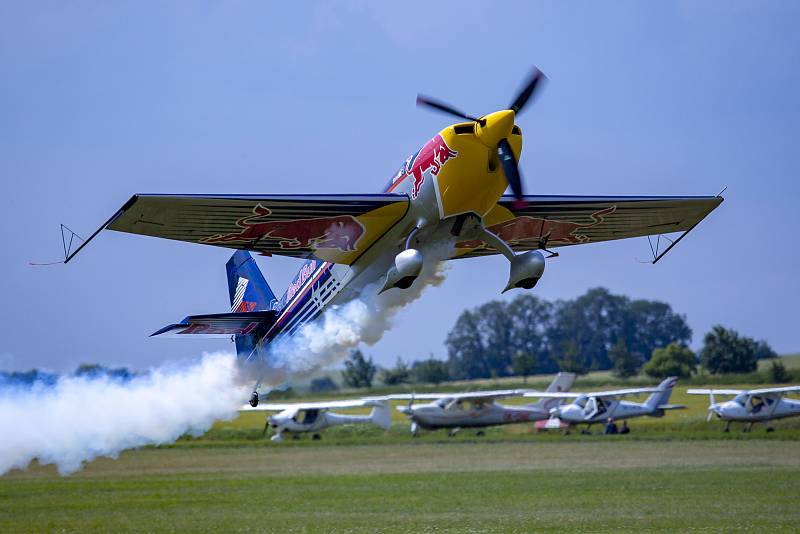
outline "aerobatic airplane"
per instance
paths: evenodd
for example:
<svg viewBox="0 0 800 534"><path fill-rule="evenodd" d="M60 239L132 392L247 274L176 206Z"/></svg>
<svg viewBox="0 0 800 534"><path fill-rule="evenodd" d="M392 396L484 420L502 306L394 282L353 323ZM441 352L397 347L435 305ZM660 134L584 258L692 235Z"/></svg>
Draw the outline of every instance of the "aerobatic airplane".
<svg viewBox="0 0 800 534"><path fill-rule="evenodd" d="M391 413L387 401L382 399L358 399L323 402L318 402L269 404L261 403L256 407L244 406L241 411L275 411L280 413L267 417L264 432L271 426L276 433L270 439L276 442L282 442L285 434L312 433L312 438L316 440L321 438L320 431L333 426L362 423L375 425L387 431L391 425ZM362 416L341 414L330 410L336 409L357 408L357 407L373 406L371 414Z"/></svg>
<svg viewBox="0 0 800 534"><path fill-rule="evenodd" d="M662 417L666 410L683 409L687 406L667 404L677 380L675 376L664 380L658 387L632 388L616 390L582 393L543 393L535 392L525 393L524 396L528 397L562 399L567 398L575 398L572 403L555 407L550 410L550 416L571 425L587 424L587 433L592 424L605 422L609 419L618 420L644 416L657 417ZM622 400L621 398L628 395L638 395L646 393L652 393L643 403Z"/></svg>
<svg viewBox="0 0 800 534"><path fill-rule="evenodd" d="M690 197L582 196L525 196L518 166L522 148L522 131L515 121L546 78L536 69L508 108L475 118L442 103L419 95L417 103L464 119L441 130L402 163L379 194L352 195L209 195L135 194L73 252L71 245L78 236L62 225L66 264L103 229L236 249L228 265L233 308L230 313L191 317L159 332L178 336L199 335L234 336L240 360L252 362L270 358L267 346L279 337L295 333L303 324L319 316L326 308L358 297L367 285L377 284L382 291L401 291L410 287L420 274L425 260L441 260L426 252L449 246L449 260L501 254L509 261L509 274L503 290L533 288L544 274L546 257L555 257L554 248L628 238L682 232L666 249L653 249L653 263L657 262L724 200L719 195ZM281 255L306 259L280 299L272 292L247 251L266 256ZM251 402L258 404L257 384ZM513 195L503 196L509 186Z"/></svg>
<svg viewBox="0 0 800 534"><path fill-rule="evenodd" d="M688 394L708 394L710 398L708 421L715 415L726 423L723 432L729 432L731 422L741 422L746 423L743 428L743 432L749 432L756 421L764 424L768 432L775 430L768 421L789 417L800 416L800 400L784 398L786 394L800 392L800 386L764 388L749 390L725 389L688 389ZM730 401L715 402L715 395L734 396Z"/></svg>
<svg viewBox="0 0 800 534"><path fill-rule="evenodd" d="M485 427L545 420L550 417L550 409L561 401L557 399L544 399L534 404L515 406L509 406L496 403L498 399L524 395L529 390L502 390L496 391L457 393L409 394L388 395L389 399L409 401L407 406L397 406L398 410L407 415L411 422L411 435L417 437L421 429L431 430L448 429L450 436L454 436L461 428L481 428ZM559 373L548 388L547 392L568 392L575 380L574 373ZM424 405L414 405L414 400L435 400ZM477 433L482 436L482 430Z"/></svg>

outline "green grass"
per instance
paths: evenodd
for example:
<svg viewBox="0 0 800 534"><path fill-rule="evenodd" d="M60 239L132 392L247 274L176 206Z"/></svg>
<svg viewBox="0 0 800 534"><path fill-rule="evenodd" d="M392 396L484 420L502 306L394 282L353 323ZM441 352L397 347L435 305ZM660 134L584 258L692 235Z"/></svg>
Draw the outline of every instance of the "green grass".
<svg viewBox="0 0 800 534"><path fill-rule="evenodd" d="M728 531L734 529L793 530L800 518L795 496L800 488L800 456L795 442L705 442L645 443L617 439L601 442L468 444L455 442L417 445L298 447L279 448L151 449L124 453L119 460L100 460L75 476L60 479L51 468L37 468L0 478L0 532L146 531L151 532L225 531L230 532L524 532L571 529L585 531L682 531L693 530Z"/></svg>
<svg viewBox="0 0 800 534"><path fill-rule="evenodd" d="M800 518L800 509L795 504L800 485L800 418L777 421L774 434L757 427L750 433L722 433L721 422L706 422L706 396L690 396L679 386L670 401L689 407L660 418L631 419L632 433L625 436L537 433L531 423L490 428L482 438L467 430L450 439L442 430L411 438L404 416L393 409L393 426L389 432L363 425L330 428L319 442L306 437L275 444L262 436L264 413L245 412L233 421L219 422L201 438L184 437L175 444L126 452L117 460L99 459L74 476L59 477L52 466L37 466L0 477L0 532L74 532L95 531L200 532L523 532L567 529L585 531L794 530ZM524 403L525 399L507 399L508 404Z"/></svg>

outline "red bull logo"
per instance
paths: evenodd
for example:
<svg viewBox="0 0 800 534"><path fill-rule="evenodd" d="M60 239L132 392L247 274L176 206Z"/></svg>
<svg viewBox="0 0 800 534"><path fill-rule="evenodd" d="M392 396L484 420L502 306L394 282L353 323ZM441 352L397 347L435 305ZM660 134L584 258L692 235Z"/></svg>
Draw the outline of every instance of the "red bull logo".
<svg viewBox="0 0 800 534"><path fill-rule="evenodd" d="M364 227L355 217L348 215L290 220L274 219L270 209L258 204L253 209L253 214L237 220L235 225L242 229L231 233L215 235L199 240L203 243L215 244L220 243L249 243L253 246L264 241L276 241L281 249L338 249L342 251L357 251L357 244L364 232Z"/></svg>
<svg viewBox="0 0 800 534"><path fill-rule="evenodd" d="M511 246L518 245L535 244L546 238L549 245L563 245L584 243L590 240L588 236L578 233L581 230L599 225L604 221L604 217L615 212L616 205L590 214L591 222L583 224L578 223L552 220L527 216L521 216L491 226L487 229L494 233ZM460 248L478 248L487 246L481 239L462 242L456 245Z"/></svg>
<svg viewBox="0 0 800 534"><path fill-rule="evenodd" d="M407 160L404 166L404 174L401 179L410 175L413 176L413 183L410 191L412 199L417 198L424 180L424 174L430 169L431 175L436 176L447 161L453 158L457 157L458 153L449 148L442 136L437 134L436 136L423 146L419 152Z"/></svg>

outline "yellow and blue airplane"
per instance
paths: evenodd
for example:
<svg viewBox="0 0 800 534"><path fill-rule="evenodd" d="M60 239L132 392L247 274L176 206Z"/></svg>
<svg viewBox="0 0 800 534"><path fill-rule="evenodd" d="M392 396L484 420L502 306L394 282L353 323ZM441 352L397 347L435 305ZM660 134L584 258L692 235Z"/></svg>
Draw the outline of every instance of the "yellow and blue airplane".
<svg viewBox="0 0 800 534"><path fill-rule="evenodd" d="M380 194L353 195L168 195L136 194L72 253L65 246L65 264L103 229L237 249L227 265L232 309L230 313L189 317L154 334L234 336L241 359L255 358L275 338L296 332L301 325L318 317L327 307L354 299L368 284L380 283L383 292L409 289L421 272L425 258L422 251L441 244L449 246L448 259L467 258L502 253L509 261L509 276L504 290L533 288L544 273L546 257L557 256L553 248L635 237L684 232L662 252L654 251L654 264L724 200L719 196L687 197L541 196L524 194L518 163L522 150L522 131L516 120L546 79L536 68L508 108L474 118L441 102L418 95L417 103L464 119L441 130L398 168ZM306 260L283 295L277 299L249 253L302 258ZM513 195L503 196L509 186ZM251 403L259 403L257 393Z"/></svg>

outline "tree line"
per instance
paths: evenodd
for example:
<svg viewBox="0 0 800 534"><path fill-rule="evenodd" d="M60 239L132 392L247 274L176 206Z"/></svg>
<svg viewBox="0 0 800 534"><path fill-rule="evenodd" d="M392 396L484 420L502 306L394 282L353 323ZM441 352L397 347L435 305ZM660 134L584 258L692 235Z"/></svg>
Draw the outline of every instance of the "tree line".
<svg viewBox="0 0 800 534"><path fill-rule="evenodd" d="M358 350L345 362L344 383L351 387L370 387L377 377L385 386L409 383L439 383L444 381L519 376L525 379L528 375L564 371L580 374L601 370L611 370L616 377L624 378L643 373L654 378L670 376L688 377L702 369L712 374L747 373L756 371L758 360L778 356L765 341L757 341L718 325L704 336L702 349L696 354L688 347L693 335L685 316L674 311L668 303L616 295L604 288L595 288L574 299L551 302L529 294L523 294L510 301L492 301L461 313L446 338L447 360L431 358L408 365L399 358L394 368L381 370ZM788 376L781 363L776 361L770 371L779 383Z"/></svg>

